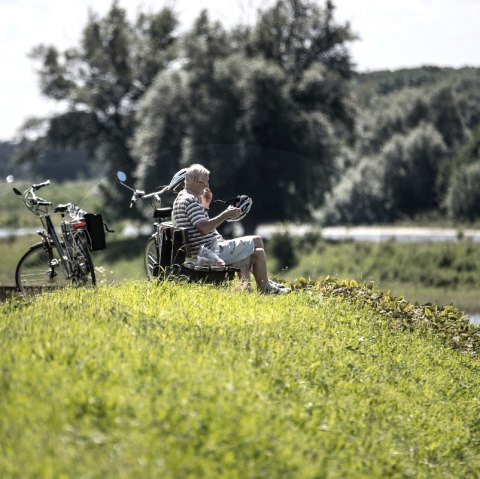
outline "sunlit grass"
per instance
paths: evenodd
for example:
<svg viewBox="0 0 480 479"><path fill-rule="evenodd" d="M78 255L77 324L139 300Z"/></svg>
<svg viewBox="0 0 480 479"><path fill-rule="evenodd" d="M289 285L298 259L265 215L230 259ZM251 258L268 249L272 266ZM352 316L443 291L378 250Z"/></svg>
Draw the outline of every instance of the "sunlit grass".
<svg viewBox="0 0 480 479"><path fill-rule="evenodd" d="M353 302L323 295L312 289L281 297L242 293L231 287L131 281L92 289L68 289L21 302L11 301L0 308L0 477L152 477L293 478L474 477L480 471L479 446L480 380L478 360L450 349L433 335L421 330L403 331L393 327L385 317Z"/></svg>

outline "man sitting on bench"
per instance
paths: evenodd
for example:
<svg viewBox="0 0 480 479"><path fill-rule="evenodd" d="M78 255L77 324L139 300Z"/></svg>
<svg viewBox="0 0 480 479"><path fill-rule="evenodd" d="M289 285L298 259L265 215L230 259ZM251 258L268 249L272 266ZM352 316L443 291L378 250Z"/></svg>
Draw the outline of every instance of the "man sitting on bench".
<svg viewBox="0 0 480 479"><path fill-rule="evenodd" d="M226 266L232 266L240 269L240 279L250 290L250 273L252 269L256 282L258 291L267 294L288 294L290 290L268 279L266 256L263 241L260 236L245 236L225 241L216 229L229 218L238 218L242 213L240 208L230 206L213 218L209 218L208 211L213 195L209 187L209 178L210 172L203 165L195 164L186 169L185 188L179 192L173 204L172 221L176 227L186 228L192 256L196 257L201 247L204 246L215 253L224 261Z"/></svg>

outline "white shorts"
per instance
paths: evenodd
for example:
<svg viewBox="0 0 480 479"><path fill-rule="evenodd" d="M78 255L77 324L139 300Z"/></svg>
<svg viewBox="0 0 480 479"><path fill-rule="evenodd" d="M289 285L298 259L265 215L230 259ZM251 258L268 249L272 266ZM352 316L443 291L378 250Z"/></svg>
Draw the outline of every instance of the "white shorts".
<svg viewBox="0 0 480 479"><path fill-rule="evenodd" d="M224 260L227 266L234 266L244 270L250 266L250 257L253 253L255 249L254 240L254 236L244 236L242 237L218 242L219 251L217 254L220 258Z"/></svg>

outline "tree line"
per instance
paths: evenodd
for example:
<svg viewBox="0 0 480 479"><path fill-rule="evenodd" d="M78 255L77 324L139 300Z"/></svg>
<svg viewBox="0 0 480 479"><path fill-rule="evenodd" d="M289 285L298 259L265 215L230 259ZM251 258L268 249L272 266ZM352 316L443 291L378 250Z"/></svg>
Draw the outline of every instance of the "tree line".
<svg viewBox="0 0 480 479"><path fill-rule="evenodd" d="M41 119L30 119L23 127L24 140L17 149L19 164L59 163L52 152L68 149L79 154L87 175L100 172L113 180L117 170L123 170L139 185L149 190L166 183L178 169L197 161L212 170L211 183L217 198L227 198L243 192L254 198L254 212L243 221L246 231L253 231L260 222L321 220L323 224L389 222L435 210L456 218L476 219L480 214L480 207L474 181L480 176L478 145L480 74L478 69L453 70L430 68L358 75L347 45L357 39L350 25L336 22L334 3L299 0L278 0L273 6L259 11L255 24L225 28L203 11L188 30L181 32L175 12L168 7L153 13L139 13L131 23L116 0L103 18L91 12L78 46L61 52L53 46L38 45L31 54L39 66L40 92L67 105L65 112ZM124 215L128 191L105 187L103 195L112 212Z"/></svg>

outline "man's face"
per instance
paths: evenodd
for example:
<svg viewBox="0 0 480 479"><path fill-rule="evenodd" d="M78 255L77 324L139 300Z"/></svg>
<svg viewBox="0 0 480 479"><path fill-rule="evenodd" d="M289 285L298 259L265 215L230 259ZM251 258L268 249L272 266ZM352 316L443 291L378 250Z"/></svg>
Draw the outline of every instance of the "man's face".
<svg viewBox="0 0 480 479"><path fill-rule="evenodd" d="M199 184L199 186L202 191L208 188L209 188L209 175L204 175L200 177L195 181Z"/></svg>

